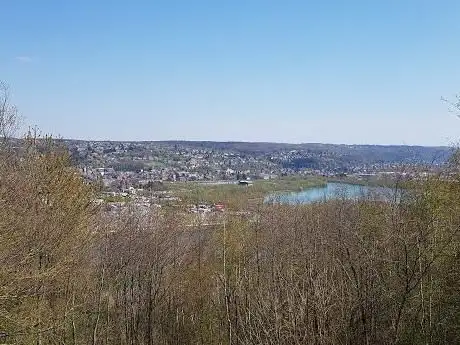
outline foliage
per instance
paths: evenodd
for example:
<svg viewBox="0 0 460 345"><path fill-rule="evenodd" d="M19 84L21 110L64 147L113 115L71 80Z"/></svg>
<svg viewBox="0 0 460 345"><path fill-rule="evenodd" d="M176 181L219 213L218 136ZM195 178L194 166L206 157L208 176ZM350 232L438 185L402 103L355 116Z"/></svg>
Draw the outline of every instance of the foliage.
<svg viewBox="0 0 460 345"><path fill-rule="evenodd" d="M40 342L44 339L60 339L67 331L67 324L73 312L72 307L68 304L75 281L81 272L79 265L81 258L80 254L90 237L88 226L90 217L91 189L82 182L80 175L69 166L68 156L50 148L49 141L28 137L25 152L13 158L10 154L0 165L0 240L1 244L0 257L0 330L22 343Z"/></svg>

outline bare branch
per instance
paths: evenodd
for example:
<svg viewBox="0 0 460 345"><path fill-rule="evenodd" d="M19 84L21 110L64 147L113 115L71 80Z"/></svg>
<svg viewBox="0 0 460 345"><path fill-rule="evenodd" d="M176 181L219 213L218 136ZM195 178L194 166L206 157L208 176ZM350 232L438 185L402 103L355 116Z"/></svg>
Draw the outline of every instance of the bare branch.
<svg viewBox="0 0 460 345"><path fill-rule="evenodd" d="M0 139L6 141L13 136L16 132L18 128L19 122L19 114L16 106L11 103L11 96L9 86L4 82L0 80Z"/></svg>
<svg viewBox="0 0 460 345"><path fill-rule="evenodd" d="M449 110L449 111L453 113L458 117L460 118L460 96L458 93L455 97L455 98L453 101L449 99L442 97L441 98L442 101L448 104Z"/></svg>

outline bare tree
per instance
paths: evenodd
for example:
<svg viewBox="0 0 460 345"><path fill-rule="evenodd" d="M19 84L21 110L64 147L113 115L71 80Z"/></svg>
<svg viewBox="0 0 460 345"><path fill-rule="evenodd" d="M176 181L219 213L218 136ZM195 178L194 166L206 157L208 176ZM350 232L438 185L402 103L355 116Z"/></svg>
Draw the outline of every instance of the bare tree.
<svg viewBox="0 0 460 345"><path fill-rule="evenodd" d="M447 103L449 107L449 111L453 113L458 117L460 118L460 94L457 94L454 100L449 99L442 97L441 99L442 101Z"/></svg>
<svg viewBox="0 0 460 345"><path fill-rule="evenodd" d="M11 96L10 89L7 83L0 81L0 137L2 140L6 140L14 135L18 127L19 121L19 114L16 106L11 103Z"/></svg>

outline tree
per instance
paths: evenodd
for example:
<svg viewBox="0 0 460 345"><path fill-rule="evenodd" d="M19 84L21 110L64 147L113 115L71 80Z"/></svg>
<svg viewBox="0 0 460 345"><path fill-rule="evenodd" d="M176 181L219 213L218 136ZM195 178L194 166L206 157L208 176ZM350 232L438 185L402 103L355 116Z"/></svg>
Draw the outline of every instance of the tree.
<svg viewBox="0 0 460 345"><path fill-rule="evenodd" d="M40 137L36 131L31 131L24 139L20 140L14 150L10 150L8 145L0 146L0 318L0 334L9 341L21 344L66 343L66 339L69 335L68 329L77 310L71 302L84 266L81 261L85 258L85 246L91 235L89 224L92 194L91 187L85 184L80 174L71 165L67 151L56 145L51 137ZM14 134L18 125L18 112L16 107L10 103L10 95L6 83L0 83L0 136L5 145Z"/></svg>
<svg viewBox="0 0 460 345"><path fill-rule="evenodd" d="M8 84L0 80L0 139L6 140L12 136L16 131L18 127L19 123L19 117L17 107L11 103L11 96Z"/></svg>
<svg viewBox="0 0 460 345"><path fill-rule="evenodd" d="M0 198L2 205L0 212L0 291L0 331L4 331L20 343L39 343L52 341L64 343L66 335L66 327L75 310L68 302L70 298L84 266L79 263L85 256L85 245L90 238L89 223L91 200L91 189L83 181L81 176L69 164L68 155L58 152L52 147L38 149L37 146L48 145L34 138L26 138L24 152L15 154L21 159L10 158L0 169Z"/></svg>
<svg viewBox="0 0 460 345"><path fill-rule="evenodd" d="M443 97L442 96L441 100L447 103L450 111L456 114L456 116L460 118L460 94L457 94L454 100L447 99Z"/></svg>

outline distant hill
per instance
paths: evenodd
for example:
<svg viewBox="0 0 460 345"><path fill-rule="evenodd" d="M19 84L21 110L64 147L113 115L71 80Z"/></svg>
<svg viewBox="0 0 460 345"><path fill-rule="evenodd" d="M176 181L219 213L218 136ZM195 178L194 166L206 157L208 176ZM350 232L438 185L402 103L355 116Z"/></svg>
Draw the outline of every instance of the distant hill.
<svg viewBox="0 0 460 345"><path fill-rule="evenodd" d="M397 145L356 145L334 144L312 143L293 144L285 143L259 142L225 142L203 141L155 141L151 143L156 143L162 145L173 145L189 147L200 149L207 149L227 151L232 151L249 154L269 154L275 152L282 152L295 150L306 151L313 153L329 152L348 157L349 159L362 161L363 159L369 161L389 162L398 161L436 163L444 162L452 153L452 148L445 146L419 146Z"/></svg>
<svg viewBox="0 0 460 345"><path fill-rule="evenodd" d="M60 140L72 150L88 146L99 147L103 155L109 155L115 152L117 147L130 148L125 158L134 157L146 157L151 156L153 152L160 150L163 155L171 155L175 152L193 150L209 152L234 154L246 158L251 157L258 162L266 162L266 164L275 164L281 168L298 169L308 168L315 169L323 169L335 171L345 171L358 166L398 164L423 164L436 165L444 163L450 157L453 148L442 146L437 147L421 146L389 145L357 145L310 143L297 144L262 142L226 142L204 141L133 141L129 142L103 141ZM119 153L116 158L120 159Z"/></svg>

